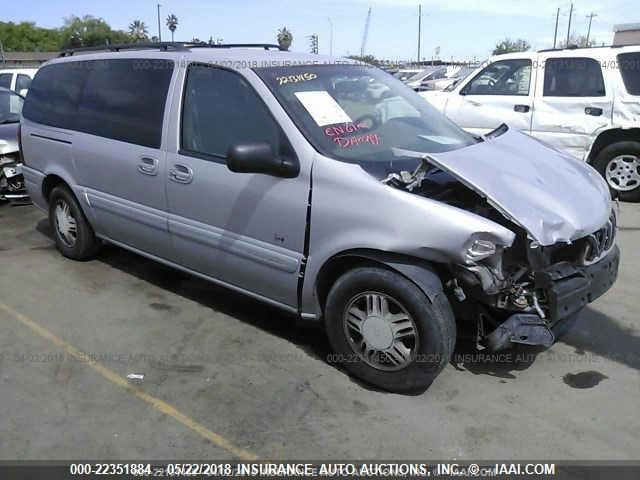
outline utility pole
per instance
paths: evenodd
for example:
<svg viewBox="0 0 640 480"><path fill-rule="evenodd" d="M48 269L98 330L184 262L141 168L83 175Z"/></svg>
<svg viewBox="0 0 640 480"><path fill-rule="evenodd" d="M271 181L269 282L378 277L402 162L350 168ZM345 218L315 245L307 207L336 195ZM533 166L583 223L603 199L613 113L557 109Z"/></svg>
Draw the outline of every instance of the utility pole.
<svg viewBox="0 0 640 480"><path fill-rule="evenodd" d="M330 27L330 40L329 55L332 56L333 54L333 23L331 18L329 16L327 19L329 23Z"/></svg>
<svg viewBox="0 0 640 480"><path fill-rule="evenodd" d="M309 37L310 43L310 50L312 54L318 54L318 36L317 34L313 34Z"/></svg>
<svg viewBox="0 0 640 480"><path fill-rule="evenodd" d="M158 32L158 41L161 42L162 42L161 33L161 27L160 12L160 8L161 6L158 2L157 7L157 12Z"/></svg>
<svg viewBox="0 0 640 480"><path fill-rule="evenodd" d="M592 12L590 14L585 17L589 18L588 30L586 38L586 43L585 47L588 47L589 45L590 32L591 28L592 22L593 17L598 16L598 15Z"/></svg>
<svg viewBox="0 0 640 480"><path fill-rule="evenodd" d="M559 17L560 13L560 8L557 8L556 20L555 25L554 38L553 47L555 50L556 46L557 36Z"/></svg>
<svg viewBox="0 0 640 480"><path fill-rule="evenodd" d="M565 47L569 47L570 31L572 18L573 10L573 3L571 3L569 16L567 32L566 43Z"/></svg>
<svg viewBox="0 0 640 480"><path fill-rule="evenodd" d="M361 47L360 56L363 57L365 56L365 49L367 41L370 23L371 17L372 7L369 7L365 23Z"/></svg>
<svg viewBox="0 0 640 480"><path fill-rule="evenodd" d="M418 63L420 63L421 45L421 16L422 18L421 9L421 4L419 4L418 7L418 38L417 42L418 50Z"/></svg>

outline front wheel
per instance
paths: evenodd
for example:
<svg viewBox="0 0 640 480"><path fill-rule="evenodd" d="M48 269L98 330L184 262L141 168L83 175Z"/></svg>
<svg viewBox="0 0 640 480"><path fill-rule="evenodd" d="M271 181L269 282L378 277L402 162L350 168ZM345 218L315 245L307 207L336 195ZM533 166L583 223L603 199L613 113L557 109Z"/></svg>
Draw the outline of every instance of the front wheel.
<svg viewBox="0 0 640 480"><path fill-rule="evenodd" d="M601 151L598 154L593 162L593 165L605 179L613 195L619 197L622 201L640 202L640 142L630 141L621 141L607 146Z"/></svg>
<svg viewBox="0 0 640 480"><path fill-rule="evenodd" d="M400 274L383 268L371 267L360 267L346 273L337 280L328 295L325 311L325 321L329 340L334 352L334 359L356 377L368 383L389 391L401 393L425 390L450 360L455 343L455 322L451 308L443 292L433 292L434 303L412 282Z"/></svg>

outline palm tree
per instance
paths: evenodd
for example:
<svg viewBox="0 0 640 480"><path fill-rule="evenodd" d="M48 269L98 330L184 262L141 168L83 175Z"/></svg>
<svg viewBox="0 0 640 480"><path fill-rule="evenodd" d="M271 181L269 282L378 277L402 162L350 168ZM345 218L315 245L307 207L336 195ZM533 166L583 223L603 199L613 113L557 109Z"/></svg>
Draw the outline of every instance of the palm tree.
<svg viewBox="0 0 640 480"><path fill-rule="evenodd" d="M143 21L139 20L134 20L129 26L129 31L131 39L135 42L144 40L148 39L148 29L146 25Z"/></svg>
<svg viewBox="0 0 640 480"><path fill-rule="evenodd" d="M172 14L171 14L167 17L166 22L166 24L169 29L171 31L172 39L172 43L174 40L174 33L177 27L178 23L178 19L176 15Z"/></svg>

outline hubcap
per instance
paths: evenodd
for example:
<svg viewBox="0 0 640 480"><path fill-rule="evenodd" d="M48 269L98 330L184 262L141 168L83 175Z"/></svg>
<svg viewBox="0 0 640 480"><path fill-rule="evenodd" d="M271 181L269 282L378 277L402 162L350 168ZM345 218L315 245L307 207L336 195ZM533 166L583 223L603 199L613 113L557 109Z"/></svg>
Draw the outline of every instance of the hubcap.
<svg viewBox="0 0 640 480"><path fill-rule="evenodd" d="M609 161L606 168L605 175L607 182L612 189L620 191L630 191L640 186L640 160L636 155L627 154L618 156Z"/></svg>
<svg viewBox="0 0 640 480"><path fill-rule="evenodd" d="M68 203L61 199L57 201L54 213L56 228L59 237L66 246L71 247L75 245L77 238L77 232L76 221L72 214Z"/></svg>
<svg viewBox="0 0 640 480"><path fill-rule="evenodd" d="M418 347L418 334L414 320L397 300L386 294L375 292L365 292L354 296L348 304L343 317L344 330L349 343L354 352L365 362L376 369L390 371L402 369L412 362Z"/></svg>

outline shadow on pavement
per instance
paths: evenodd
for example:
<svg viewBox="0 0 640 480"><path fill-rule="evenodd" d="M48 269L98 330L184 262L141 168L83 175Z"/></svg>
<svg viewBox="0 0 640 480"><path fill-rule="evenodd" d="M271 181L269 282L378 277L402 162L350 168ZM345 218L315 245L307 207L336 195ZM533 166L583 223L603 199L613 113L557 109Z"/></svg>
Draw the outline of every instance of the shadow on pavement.
<svg viewBox="0 0 640 480"><path fill-rule="evenodd" d="M205 280L183 272L110 244L104 244L96 260L172 293L189 299L215 311L231 316L271 334L279 336L295 344L308 354L314 357L326 360L329 348L325 335L321 329L301 327L294 317L281 310ZM42 219L36 227L39 232L53 240L52 232L47 219Z"/></svg>
<svg viewBox="0 0 640 480"><path fill-rule="evenodd" d="M609 317L587 306L581 313L574 326L559 341L575 348L577 352L589 352L626 365L640 371L640 334L622 326Z"/></svg>

